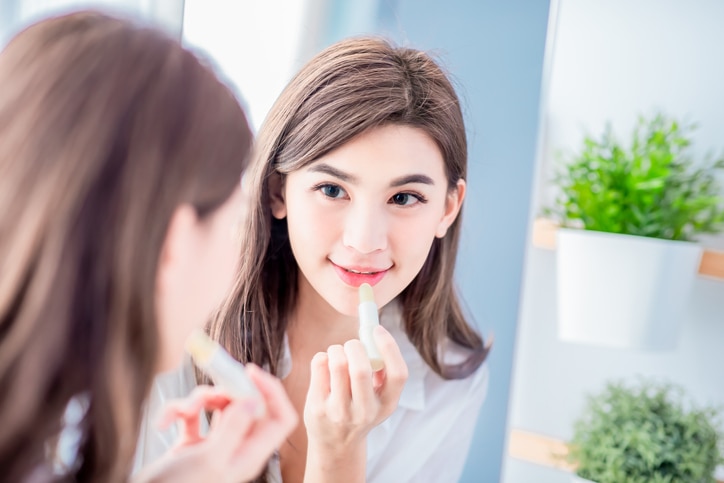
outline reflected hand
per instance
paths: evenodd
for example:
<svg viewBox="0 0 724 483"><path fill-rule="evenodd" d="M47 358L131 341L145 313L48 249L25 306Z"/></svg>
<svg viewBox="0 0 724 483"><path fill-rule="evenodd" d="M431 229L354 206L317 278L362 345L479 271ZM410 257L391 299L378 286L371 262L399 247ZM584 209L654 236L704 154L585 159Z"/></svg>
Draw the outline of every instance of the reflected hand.
<svg viewBox="0 0 724 483"><path fill-rule="evenodd" d="M364 451L366 436L370 430L386 419L396 408L408 374L407 366L393 337L383 327L377 326L374 332L375 341L385 364L385 368L373 374L365 348L359 340L353 339L342 345L331 345L326 353L316 353L311 362L311 380L304 411L304 418L308 439L308 461L315 456L309 453L319 452L318 458L344 457L355 451Z"/></svg>

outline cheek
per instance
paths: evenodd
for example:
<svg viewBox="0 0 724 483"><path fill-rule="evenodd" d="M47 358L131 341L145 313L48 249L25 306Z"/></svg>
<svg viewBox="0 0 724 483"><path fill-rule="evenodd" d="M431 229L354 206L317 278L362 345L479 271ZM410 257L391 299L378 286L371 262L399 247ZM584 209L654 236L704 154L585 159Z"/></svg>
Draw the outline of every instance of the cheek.
<svg viewBox="0 0 724 483"><path fill-rule="evenodd" d="M217 299L223 298L228 292L239 267L240 235L237 228L231 229L227 227L221 241L212 255L216 258L214 265L217 267L216 284Z"/></svg>
<svg viewBox="0 0 724 483"><path fill-rule="evenodd" d="M156 371L161 372L170 371L178 366L182 360L184 351L185 335L189 333L192 327L178 327L178 321L174 321L175 323L171 326L163 324L159 324L160 350L160 354Z"/></svg>
<svg viewBox="0 0 724 483"><path fill-rule="evenodd" d="M205 255L200 270L202 274L197 285L200 292L204 294L203 309L207 311L214 310L229 292L239 267L238 263L240 249L239 228L234 219L230 218L222 222L216 227L212 239L204 246Z"/></svg>
<svg viewBox="0 0 724 483"><path fill-rule="evenodd" d="M218 268L215 274L212 278L214 289L212 305L216 306L228 294L238 269L237 257L238 253L234 248L228 250L223 258L220 257L216 264Z"/></svg>
<svg viewBox="0 0 724 483"><path fill-rule="evenodd" d="M309 254L321 251L329 250L334 243L339 237L339 232L342 225L342 221L336 211L322 206L304 197L287 199L287 225L291 244L297 258L305 258Z"/></svg>
<svg viewBox="0 0 724 483"><path fill-rule="evenodd" d="M390 242L396 255L405 257L409 263L413 263L418 269L422 266L432 245L439 222L439 217L430 216L426 212L426 216L412 217L408 219L398 220L395 224L394 228L390 230L389 237Z"/></svg>

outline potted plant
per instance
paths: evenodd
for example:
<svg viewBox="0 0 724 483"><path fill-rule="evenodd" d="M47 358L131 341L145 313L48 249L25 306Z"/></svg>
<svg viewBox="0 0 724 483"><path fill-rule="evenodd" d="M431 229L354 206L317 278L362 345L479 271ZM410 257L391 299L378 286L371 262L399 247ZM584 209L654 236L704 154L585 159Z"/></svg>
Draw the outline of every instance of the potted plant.
<svg viewBox="0 0 724 483"><path fill-rule="evenodd" d="M601 393L589 397L583 413L574 424L574 433L568 458L576 467L577 481L592 481L598 483L715 483L714 472L717 465L723 462L719 448L722 441L718 411L711 407L699 408L684 400L682 387L651 380L642 380L630 387L621 382L609 382Z"/></svg>
<svg viewBox="0 0 724 483"><path fill-rule="evenodd" d="M565 162L553 180L560 193L553 207L545 211L555 218L562 228L557 231L557 266L559 334L563 340L626 348L649 349L667 349L675 346L679 328L701 257L701 248L695 241L700 234L721 232L724 227L724 195L715 175L724 171L724 158L710 159L695 163L690 153L692 124L683 125L659 113L650 119L640 118L628 147L618 142L609 126L600 138L586 137L581 150Z"/></svg>

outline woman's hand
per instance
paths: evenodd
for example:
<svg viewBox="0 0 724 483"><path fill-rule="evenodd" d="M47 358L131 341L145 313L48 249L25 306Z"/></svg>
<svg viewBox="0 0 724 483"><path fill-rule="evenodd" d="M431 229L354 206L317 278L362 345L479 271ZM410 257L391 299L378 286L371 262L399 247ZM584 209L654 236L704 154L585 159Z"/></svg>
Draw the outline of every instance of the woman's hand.
<svg viewBox="0 0 724 483"><path fill-rule="evenodd" d="M175 446L160 459L142 470L134 479L134 483L164 481L185 482L211 481L215 483L248 481L253 479L261 473L271 456L298 423L298 417L279 380L253 365L247 364L247 373L261 393L266 409L264 416L258 419L254 418L257 402L251 399L235 399L222 389L208 386L198 386L188 398L171 402L164 410L159 422L160 426L167 426L176 420L181 422L182 430ZM202 436L199 431L199 420L202 410L214 411L208 435Z"/></svg>
<svg viewBox="0 0 724 483"><path fill-rule="evenodd" d="M374 329L375 341L385 364L385 368L373 374L370 361L361 342L354 338L343 345L331 345L326 353L318 353L312 358L310 385L305 406L304 417L308 440L307 462L305 476L306 481L343 481L339 477L344 476L344 481L364 480L366 437L370 430L386 419L396 408L408 374L407 366L393 337L383 327L379 326ZM344 475L335 471L344 471Z"/></svg>

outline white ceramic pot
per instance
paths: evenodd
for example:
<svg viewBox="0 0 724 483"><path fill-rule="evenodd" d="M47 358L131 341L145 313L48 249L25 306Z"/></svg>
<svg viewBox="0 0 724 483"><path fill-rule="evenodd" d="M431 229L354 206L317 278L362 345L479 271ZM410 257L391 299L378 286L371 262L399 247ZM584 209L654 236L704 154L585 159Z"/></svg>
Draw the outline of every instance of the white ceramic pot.
<svg viewBox="0 0 724 483"><path fill-rule="evenodd" d="M675 347L693 283L697 274L702 252L701 247L694 243L571 229L559 229L557 233L557 277L558 325L560 338L566 341L621 348L657 350L671 349Z"/></svg>

